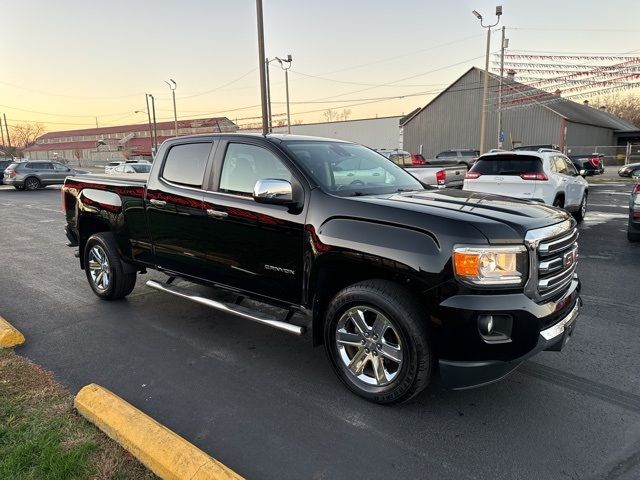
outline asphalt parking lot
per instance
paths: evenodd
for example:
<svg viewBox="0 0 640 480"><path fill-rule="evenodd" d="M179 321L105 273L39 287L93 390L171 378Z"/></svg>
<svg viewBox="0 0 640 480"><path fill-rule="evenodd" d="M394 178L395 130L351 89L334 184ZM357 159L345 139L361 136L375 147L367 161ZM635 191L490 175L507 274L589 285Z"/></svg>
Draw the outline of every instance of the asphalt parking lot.
<svg viewBox="0 0 640 480"><path fill-rule="evenodd" d="M48 369L74 393L91 381L105 386L247 478L273 479L412 478L457 479L638 479L640 473L640 244L628 244L625 233L630 184L613 183L592 186L586 222L581 226L579 274L583 283L584 308L572 340L561 353L542 352L501 383L470 391L448 392L436 380L416 401L404 406L385 407L373 405L349 393L333 374L321 348L312 349L310 336L296 337L171 297L144 287L146 278L164 278L156 272L140 277L134 293L125 301L106 303L93 295L64 236L59 189L52 187L36 192L22 192L0 185L1 248L0 253L0 313L24 333L28 343L16 351Z"/></svg>

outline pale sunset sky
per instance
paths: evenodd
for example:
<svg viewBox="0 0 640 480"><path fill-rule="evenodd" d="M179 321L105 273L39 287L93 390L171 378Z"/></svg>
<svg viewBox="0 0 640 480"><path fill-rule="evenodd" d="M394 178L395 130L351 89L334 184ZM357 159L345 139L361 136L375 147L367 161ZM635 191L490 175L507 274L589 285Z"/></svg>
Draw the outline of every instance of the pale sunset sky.
<svg viewBox="0 0 640 480"><path fill-rule="evenodd" d="M254 0L184 0L180 1L94 0L0 0L3 46L1 50L0 109L11 123L42 122L48 131L93 127L97 115L100 126L146 122L146 115L133 113L145 109L144 91L155 95L158 121L173 119L170 91L164 80L176 79L178 118L225 116L244 125L260 115L260 101L255 6ZM350 118L399 115L423 105L472 65L484 67L485 31L471 12L474 8L493 22L496 0L397 0L393 1L373 0L264 0L266 56L294 56L290 76L292 121L321 122L323 109L351 110ZM583 0L502 0L504 12L499 26L506 25L511 50L534 52L640 54L640 0L587 1ZM273 115L285 113L284 76L277 62L271 68ZM498 50L499 33L493 35L492 50Z"/></svg>

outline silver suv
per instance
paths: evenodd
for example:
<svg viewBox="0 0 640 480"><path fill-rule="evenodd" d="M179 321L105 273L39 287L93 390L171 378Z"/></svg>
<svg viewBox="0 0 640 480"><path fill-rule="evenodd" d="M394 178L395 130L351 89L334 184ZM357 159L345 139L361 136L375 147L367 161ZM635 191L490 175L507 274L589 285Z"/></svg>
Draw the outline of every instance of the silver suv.
<svg viewBox="0 0 640 480"><path fill-rule="evenodd" d="M72 175L89 173L89 172L70 168L58 162L44 161L26 161L9 165L4 172L4 184L12 185L19 190L35 190L50 185L59 185L63 184L66 177Z"/></svg>

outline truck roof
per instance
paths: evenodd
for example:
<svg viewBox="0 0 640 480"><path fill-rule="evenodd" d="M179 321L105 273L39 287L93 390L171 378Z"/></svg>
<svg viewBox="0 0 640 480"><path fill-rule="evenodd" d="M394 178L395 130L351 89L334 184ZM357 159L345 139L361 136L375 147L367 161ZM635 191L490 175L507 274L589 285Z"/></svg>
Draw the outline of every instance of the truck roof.
<svg viewBox="0 0 640 480"><path fill-rule="evenodd" d="M256 138L260 137L268 140L289 141L323 141L343 143L354 143L347 141L338 139L312 136L277 133L270 133L265 136L265 135L258 133L252 133L246 132L242 133L232 132L227 133L210 133L182 136L178 137L181 139L198 138L235 137L240 138Z"/></svg>

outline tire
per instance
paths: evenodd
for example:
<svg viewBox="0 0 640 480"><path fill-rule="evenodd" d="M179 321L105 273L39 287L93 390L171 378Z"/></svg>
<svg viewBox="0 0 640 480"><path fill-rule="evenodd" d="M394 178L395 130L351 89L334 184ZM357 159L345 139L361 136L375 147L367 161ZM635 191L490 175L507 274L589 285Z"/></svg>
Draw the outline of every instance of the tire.
<svg viewBox="0 0 640 480"><path fill-rule="evenodd" d="M24 183L24 189L29 191L33 191L38 189L41 188L41 183L37 177L29 177L24 180L23 185Z"/></svg>
<svg viewBox="0 0 640 480"><path fill-rule="evenodd" d="M553 203L553 206L559 208L563 209L564 207L564 198L560 196L559 196L557 197L556 197Z"/></svg>
<svg viewBox="0 0 640 480"><path fill-rule="evenodd" d="M428 316L414 297L399 285L385 280L367 280L347 287L337 293L328 306L324 326L324 344L333 369L346 386L354 393L370 401L380 404L391 404L405 402L417 395L429 384L434 364L434 355L429 333Z"/></svg>
<svg viewBox="0 0 640 480"><path fill-rule="evenodd" d="M118 252L113 234L109 232L93 234L87 241L84 252L84 258L85 272L90 286L96 295L103 300L115 300L123 298L130 294L135 286L137 276L137 272L129 273L125 272L123 266L121 258ZM92 265L97 266L92 269Z"/></svg>
<svg viewBox="0 0 640 480"><path fill-rule="evenodd" d="M578 210L577 211L573 213L574 218L576 219L577 223L581 223L584 219L586 215L587 208L588 194L589 193L585 192Z"/></svg>

